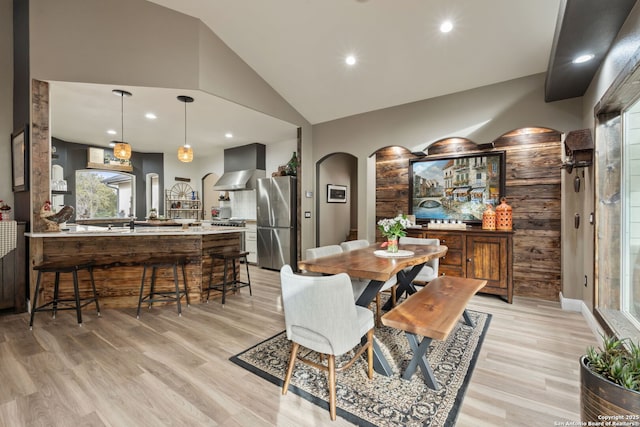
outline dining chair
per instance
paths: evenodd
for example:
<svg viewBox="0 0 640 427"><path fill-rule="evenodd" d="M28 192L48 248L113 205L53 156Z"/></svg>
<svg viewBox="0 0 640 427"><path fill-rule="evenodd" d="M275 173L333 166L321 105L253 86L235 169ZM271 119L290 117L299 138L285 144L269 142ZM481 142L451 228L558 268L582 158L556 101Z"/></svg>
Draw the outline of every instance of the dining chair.
<svg viewBox="0 0 640 427"><path fill-rule="evenodd" d="M294 274L289 265L284 265L280 270L281 281L282 301L284 312L287 338L292 342L291 352L282 390L283 395L287 393L296 359L314 367L328 372L329 404L331 421L336 419L336 373L348 368L367 351L367 375L370 380L373 376L373 334L374 322L372 312L366 308L358 306L353 302L350 277L344 273L327 276L310 276ZM366 342L355 353L351 359L336 367L336 356L340 356L352 350L361 343L361 338L366 335ZM300 346L321 354L320 361L310 360L308 354L303 356L298 354ZM324 365L324 355L328 361Z"/></svg>
<svg viewBox="0 0 640 427"><path fill-rule="evenodd" d="M438 277L439 262L439 258L434 258L433 260L427 261L413 281L413 284L425 285L432 280ZM417 238L404 236L400 238L399 243L402 244L427 245L431 245L440 246L440 240L435 238Z"/></svg>
<svg viewBox="0 0 640 427"><path fill-rule="evenodd" d="M394 275L394 277L385 282L376 296L376 326L381 327L381 293L384 292L390 291L392 302L391 301L392 307L396 305L396 291L397 279ZM364 248L370 246L370 242L365 239L359 239L357 240L347 241L340 243L340 247L346 252L353 250ZM364 279L359 279L367 282Z"/></svg>
<svg viewBox="0 0 640 427"><path fill-rule="evenodd" d="M305 259L313 259L343 253L342 247L338 245L328 245L319 247L306 249L305 254ZM354 299L356 301L368 285L368 281L363 280L356 278L351 279L352 284L352 288ZM304 273L307 274L313 274L311 273Z"/></svg>

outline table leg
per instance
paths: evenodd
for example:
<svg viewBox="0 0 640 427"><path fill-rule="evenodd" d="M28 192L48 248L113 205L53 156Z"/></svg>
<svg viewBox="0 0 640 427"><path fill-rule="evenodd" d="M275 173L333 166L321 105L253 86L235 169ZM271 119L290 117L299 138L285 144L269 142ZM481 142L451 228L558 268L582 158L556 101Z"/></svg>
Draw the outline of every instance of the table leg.
<svg viewBox="0 0 640 427"><path fill-rule="evenodd" d="M463 317L465 321L465 322L468 326L475 327L475 324L469 315L467 310L465 309L463 313Z"/></svg>
<svg viewBox="0 0 640 427"><path fill-rule="evenodd" d="M438 390L440 388L426 357L426 352L432 340L431 338L425 337L422 342L418 342L417 335L405 331L405 334L414 354L402 377L406 380L410 380L412 376L415 372L418 366L422 372L428 387L434 390Z"/></svg>
<svg viewBox="0 0 640 427"><path fill-rule="evenodd" d="M402 271L397 273L397 277L398 285L396 291L396 301L399 301L400 297L406 292L407 296L408 296L418 291L415 288L412 283L415 278L425 264L424 263L413 266L408 272ZM383 310L387 311L391 309L391 299L389 299L382 308Z"/></svg>
<svg viewBox="0 0 640 427"><path fill-rule="evenodd" d="M391 376L393 372L388 362L384 356L381 349L374 336L373 345L373 354L374 370L378 373L385 376ZM368 307L370 303L374 300L377 294L380 290L384 282L381 281L371 280L356 302L356 305L364 307ZM362 336L361 343L366 343L366 336Z"/></svg>

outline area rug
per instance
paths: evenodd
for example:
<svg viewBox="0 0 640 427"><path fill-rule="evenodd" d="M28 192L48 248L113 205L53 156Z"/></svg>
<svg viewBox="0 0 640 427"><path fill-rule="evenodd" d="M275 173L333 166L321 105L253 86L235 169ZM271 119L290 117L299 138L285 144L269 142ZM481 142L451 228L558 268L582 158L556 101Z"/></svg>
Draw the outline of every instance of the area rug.
<svg viewBox="0 0 640 427"><path fill-rule="evenodd" d="M441 388L437 391L427 388L419 368L410 381L400 377L411 359L412 351L403 332L388 327L376 328L375 336L394 372L388 377L375 373L373 379L369 380L366 374L366 361L363 357L348 369L337 374L337 415L355 424L362 426L454 426L455 421L491 318L490 314L468 311L476 326L468 326L461 320L445 341L433 341L426 355ZM291 346L284 331L229 359L242 367L277 385L282 387ZM320 406L328 409L327 373L297 361L295 366L289 390ZM307 357L313 358L315 354L306 349ZM343 356L343 360L348 360L349 356ZM303 355L305 350L301 347L300 351Z"/></svg>

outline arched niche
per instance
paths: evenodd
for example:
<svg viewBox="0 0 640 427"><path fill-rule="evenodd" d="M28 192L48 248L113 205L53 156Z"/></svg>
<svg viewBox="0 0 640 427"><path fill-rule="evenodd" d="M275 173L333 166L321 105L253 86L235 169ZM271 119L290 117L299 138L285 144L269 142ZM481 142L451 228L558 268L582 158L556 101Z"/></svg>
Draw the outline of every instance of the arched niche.
<svg viewBox="0 0 640 427"><path fill-rule="evenodd" d="M332 153L319 160L316 164L316 204L317 219L316 224L316 246L337 244L348 239L358 237L355 234L358 227L358 214L357 210L358 190L358 158L348 153ZM329 197L329 191L332 189L345 192L344 201L339 197Z"/></svg>

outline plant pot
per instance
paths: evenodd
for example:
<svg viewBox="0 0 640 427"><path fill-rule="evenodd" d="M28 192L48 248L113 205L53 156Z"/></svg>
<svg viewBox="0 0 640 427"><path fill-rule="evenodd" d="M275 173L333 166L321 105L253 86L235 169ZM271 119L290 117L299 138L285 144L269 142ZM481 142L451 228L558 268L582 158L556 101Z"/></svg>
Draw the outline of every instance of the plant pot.
<svg viewBox="0 0 640 427"><path fill-rule="evenodd" d="M580 395L581 405L581 418L582 422L594 422L617 421L636 422L640 421L637 417L640 413L640 393L623 387L614 383L590 370L586 363L586 356L580 357L580 365L581 391ZM607 418L607 417L621 416L623 418Z"/></svg>

